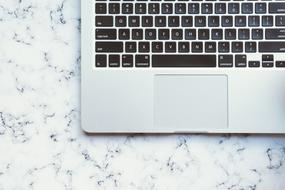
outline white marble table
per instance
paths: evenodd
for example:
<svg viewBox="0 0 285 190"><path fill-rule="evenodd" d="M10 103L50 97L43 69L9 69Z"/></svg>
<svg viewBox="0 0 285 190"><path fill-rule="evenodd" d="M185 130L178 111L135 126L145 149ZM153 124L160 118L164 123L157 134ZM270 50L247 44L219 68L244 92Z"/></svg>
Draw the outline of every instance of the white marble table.
<svg viewBox="0 0 285 190"><path fill-rule="evenodd" d="M71 189L122 190L253 190L285 190L285 136L235 136L205 135L123 136L88 136L81 131L80 124L80 6L79 0L0 0L0 155L0 190L24 190L28 189L43 190Z"/></svg>

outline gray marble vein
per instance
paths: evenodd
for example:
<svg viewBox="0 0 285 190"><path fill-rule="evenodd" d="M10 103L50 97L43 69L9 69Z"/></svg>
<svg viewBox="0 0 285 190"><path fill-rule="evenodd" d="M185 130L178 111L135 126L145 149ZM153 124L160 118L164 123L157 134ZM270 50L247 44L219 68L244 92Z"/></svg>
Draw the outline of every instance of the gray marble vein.
<svg viewBox="0 0 285 190"><path fill-rule="evenodd" d="M80 0L0 0L0 154L0 190L21 190L32 189L39 190L50 189L55 190L60 189L133 190L261 190L285 190L285 136L225 135L113 135L105 136L85 135L80 128Z"/></svg>

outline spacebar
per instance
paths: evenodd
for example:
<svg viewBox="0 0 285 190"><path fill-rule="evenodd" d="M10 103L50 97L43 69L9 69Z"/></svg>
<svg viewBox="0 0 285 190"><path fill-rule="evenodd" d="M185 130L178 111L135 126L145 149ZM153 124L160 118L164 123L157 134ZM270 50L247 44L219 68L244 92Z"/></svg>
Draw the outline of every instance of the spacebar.
<svg viewBox="0 0 285 190"><path fill-rule="evenodd" d="M165 54L163 55L152 55L152 66L155 67L216 67L216 55L169 55Z"/></svg>

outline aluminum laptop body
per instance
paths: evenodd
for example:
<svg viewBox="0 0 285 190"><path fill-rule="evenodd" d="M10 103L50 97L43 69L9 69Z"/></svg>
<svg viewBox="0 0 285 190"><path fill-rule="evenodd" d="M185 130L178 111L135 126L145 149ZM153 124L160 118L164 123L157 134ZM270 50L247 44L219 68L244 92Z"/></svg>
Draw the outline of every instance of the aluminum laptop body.
<svg viewBox="0 0 285 190"><path fill-rule="evenodd" d="M278 134L285 133L285 38L282 31L285 35L285 26L276 26L277 22L285 15L284 10L276 8L275 1L266 1L266 14L256 14L259 5L254 2L250 5L241 5L246 1L229 1L225 2L213 1L212 12L208 14L189 15L190 9L188 5L191 1L105 1L85 0L81 2L82 18L82 40L81 49L82 53L81 74L81 121L83 130L89 133L265 133ZM115 36L113 40L109 39L113 30L114 35L119 35L119 29L133 30L129 25L131 21L130 15L135 15L137 5L134 3L145 3L147 7L151 3L157 3L160 7L164 3L173 3L173 16L177 15L174 11L180 11L178 3L185 3L182 8L186 6L186 16L192 15L193 21L193 26L188 28L197 31L197 38L193 40L186 40L183 36L181 41L190 46L185 49L173 36L168 39L178 45L176 53L165 53L164 46L161 53L152 52L161 45L153 43L162 41L165 46L168 40L145 40L146 30L140 25L135 29L142 29L144 33L142 40L132 40L136 43L149 41L150 47L149 53L140 53L138 49L133 53L126 53L125 46L122 51L115 53L104 53L105 42L111 42L115 44L111 49L120 43L124 45L129 41ZM227 14L230 9L229 3L239 3L240 16L247 6L252 6L253 13L245 14L246 20L251 15L257 15L260 19L260 26L256 27L235 27L238 21L233 14L233 26L224 28L236 29L238 33L240 28L249 30L251 39L243 40L237 35L235 40L229 40L230 48L229 52L223 52L223 40L213 40L211 36L211 27L209 40L203 40L203 32L210 27L194 26L199 24L199 18L206 18L209 24L208 17L219 15L222 23L222 15L215 14L216 3L225 3ZM231 53L235 42L241 41L244 45L248 41L254 41L256 45L256 52L249 52ZM197 53L196 41L206 46L207 41L216 43L217 50L211 53L207 52L204 49ZM116 26L116 16L124 16L128 18L126 28ZM254 32L253 28L263 29L262 39L253 40L251 36ZM273 20L273 27L262 26L262 21L266 22L267 17L262 17L271 13ZM123 14L122 11L131 11L126 9L130 5L121 5L125 3L133 3L133 14ZM118 6L109 3L117 3L121 8L117 15L109 14ZM113 54L117 55L120 60L112 65L111 60ZM204 4L210 1L193 1L193 3L198 3L201 11ZM161 19L170 19L170 14L163 15L159 9ZM115 23L110 25L102 26L108 20ZM146 61L139 61L141 57L137 55L145 55ZM127 61L128 55L132 55L132 64ZM148 28L158 31L159 27L153 26ZM146 16L153 16L154 23L156 14L146 14ZM246 55L246 60L243 65L242 55ZM171 27L164 28L173 33ZM271 39L266 35L276 35ZM181 55L177 60L174 55ZM184 27L173 27L178 30ZM184 37L186 29L182 29ZM101 11L106 14L96 14ZM267 49L261 46L267 46L271 46ZM143 14L137 17L142 19ZM183 15L178 15L181 20ZM95 3L101 3L98 7ZM197 20L194 16L200 16ZM106 35L100 33L106 31ZM283 6L282 2L279 7Z"/></svg>

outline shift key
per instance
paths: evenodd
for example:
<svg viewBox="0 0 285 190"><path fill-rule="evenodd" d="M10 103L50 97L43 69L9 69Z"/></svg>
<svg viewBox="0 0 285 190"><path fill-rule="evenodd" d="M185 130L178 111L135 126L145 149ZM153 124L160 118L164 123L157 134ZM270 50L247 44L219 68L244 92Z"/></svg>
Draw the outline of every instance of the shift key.
<svg viewBox="0 0 285 190"><path fill-rule="evenodd" d="M284 42L282 41L266 41L262 42L259 42L259 52L261 52L266 53L264 52L272 53L276 53L285 52L285 40Z"/></svg>
<svg viewBox="0 0 285 190"><path fill-rule="evenodd" d="M104 53L111 52L123 52L123 42L96 42L95 47L96 45L96 52L100 52Z"/></svg>

